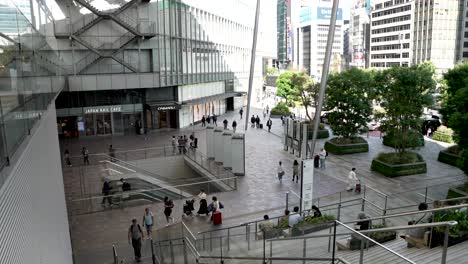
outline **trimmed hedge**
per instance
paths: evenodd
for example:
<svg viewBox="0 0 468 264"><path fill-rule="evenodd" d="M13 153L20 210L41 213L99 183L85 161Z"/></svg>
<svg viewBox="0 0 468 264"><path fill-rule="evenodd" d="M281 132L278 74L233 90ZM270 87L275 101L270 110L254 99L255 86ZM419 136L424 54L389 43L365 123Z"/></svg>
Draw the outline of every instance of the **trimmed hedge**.
<svg viewBox="0 0 468 264"><path fill-rule="evenodd" d="M317 135L317 139L321 139L328 138L330 135L328 129L326 129L320 130L319 128ZM310 131L308 133L308 139L311 140L312 138L313 133L314 132Z"/></svg>
<svg viewBox="0 0 468 264"><path fill-rule="evenodd" d="M417 133L417 136L419 140L415 140L410 143L413 143L409 145L408 148L412 148L423 147L425 143L424 144L424 139L423 135L417 132L414 132L415 134ZM392 147L394 148L396 144L395 143L395 137L392 135L394 134L388 134L383 137L383 145L387 146Z"/></svg>
<svg viewBox="0 0 468 264"><path fill-rule="evenodd" d="M457 155L450 153L445 150L443 150L439 152L438 159L436 159L440 162L451 165L457 167L458 167L459 163L458 161L462 158L458 155Z"/></svg>
<svg viewBox="0 0 468 264"><path fill-rule="evenodd" d="M334 142L335 137L332 140L326 141L324 146L325 150L333 154L340 155L350 154L357 153L368 152L369 150L369 146L367 142L363 139L364 143L341 144L338 144Z"/></svg>
<svg viewBox="0 0 468 264"><path fill-rule="evenodd" d="M427 165L425 161L405 164L398 164L394 165L386 163L377 158L372 159L371 170L378 172L387 177L397 177L401 176L419 174L427 172ZM419 154L415 154L418 155L422 160L422 158ZM398 153L393 153L396 154Z"/></svg>

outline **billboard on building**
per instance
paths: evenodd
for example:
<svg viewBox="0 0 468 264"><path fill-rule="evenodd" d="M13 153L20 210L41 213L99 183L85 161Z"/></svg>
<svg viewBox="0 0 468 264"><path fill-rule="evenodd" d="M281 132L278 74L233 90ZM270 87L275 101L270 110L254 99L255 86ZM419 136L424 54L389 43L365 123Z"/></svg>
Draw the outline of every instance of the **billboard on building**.
<svg viewBox="0 0 468 264"><path fill-rule="evenodd" d="M300 23L304 23L309 22L313 20L330 20L331 18L332 8L330 7L302 7L300 11L299 17L299 21ZM337 15L337 20L343 20L343 12L342 8L338 8Z"/></svg>

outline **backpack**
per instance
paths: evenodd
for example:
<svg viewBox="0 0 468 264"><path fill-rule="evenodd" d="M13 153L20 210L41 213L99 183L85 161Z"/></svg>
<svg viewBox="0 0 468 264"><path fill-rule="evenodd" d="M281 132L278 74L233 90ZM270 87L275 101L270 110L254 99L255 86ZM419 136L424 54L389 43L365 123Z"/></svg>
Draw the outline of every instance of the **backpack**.
<svg viewBox="0 0 468 264"><path fill-rule="evenodd" d="M330 156L329 155L328 151L326 151L326 157Z"/></svg>
<svg viewBox="0 0 468 264"><path fill-rule="evenodd" d="M140 234L140 233L142 234L143 232L139 224L137 224L138 230L141 232L139 233L134 233L133 230L133 225L130 225L129 231L130 231L132 238L133 239L137 239L141 238L141 236L139 237L135 237L134 234Z"/></svg>

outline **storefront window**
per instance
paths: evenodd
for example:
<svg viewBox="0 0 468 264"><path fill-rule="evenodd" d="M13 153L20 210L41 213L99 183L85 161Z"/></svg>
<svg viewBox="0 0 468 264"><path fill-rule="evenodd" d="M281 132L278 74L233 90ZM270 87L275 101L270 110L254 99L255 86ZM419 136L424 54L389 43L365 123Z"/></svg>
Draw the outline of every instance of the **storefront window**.
<svg viewBox="0 0 468 264"><path fill-rule="evenodd" d="M95 134L94 118L94 114L89 114L85 115L85 124L86 136L91 136Z"/></svg>

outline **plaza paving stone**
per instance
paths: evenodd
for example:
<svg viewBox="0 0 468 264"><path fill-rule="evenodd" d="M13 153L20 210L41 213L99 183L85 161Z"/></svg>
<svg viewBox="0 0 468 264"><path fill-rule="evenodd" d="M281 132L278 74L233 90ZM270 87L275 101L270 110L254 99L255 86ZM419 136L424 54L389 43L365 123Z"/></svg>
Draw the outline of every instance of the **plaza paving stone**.
<svg viewBox="0 0 468 264"><path fill-rule="evenodd" d="M223 212L223 226L228 226L259 218L266 212L272 215L279 215L285 206L285 192L290 192L290 204L298 203L298 199L294 193L300 193L299 185L291 181L293 156L282 149L282 128L280 119L274 119L272 133L268 133L265 129L249 129L246 133L246 175L239 178L237 191L216 194L225 205ZM344 191L346 185L345 180L351 167L356 167L358 176L363 184L387 194L395 193L422 187L446 183L465 178L459 169L436 161L438 151L448 145L426 139L426 147L416 150L426 158L428 165L428 173L391 179L370 171L370 163L372 158L382 151L393 151L393 149L383 146L379 137L369 137L370 152L343 156L330 155L327 159L327 168L323 170L316 170L314 185L314 197L320 197ZM142 218L145 205L103 210L93 213L70 216L71 232L76 263L104 263L111 260L111 246L115 243L124 254L129 254L129 247L126 243L126 233L132 217ZM118 150L149 148L169 145L172 135L188 135L192 130L198 138L201 152L206 152L204 128L199 125L175 131L171 129L145 135L122 136L87 138L76 140L61 140L61 150L69 149L72 155L79 156L81 146L86 146L92 153L106 153L108 144L112 144ZM67 199L70 207L70 200L100 194L101 178L106 168L104 164L85 166L64 167L64 176ZM211 225L207 217L186 218L187 225L195 232L216 228ZM411 194L389 196L394 206L416 202L421 196ZM154 203L149 206L155 214L157 228L163 228L166 222L162 213L163 209L162 204ZM226 117L230 125L235 118L238 123L238 129L243 130L243 126L239 120L238 110L217 118L219 126ZM281 185L276 178L276 167L280 159L287 174ZM183 201L176 201L173 215L178 222L181 218ZM445 189L431 188L432 196L442 195ZM376 195L371 199L382 206L383 200ZM325 140L318 140L316 148L317 152L323 145ZM351 198L360 196L344 192L345 197ZM349 217L354 218L357 211L348 211ZM254 113L262 117L262 110L254 109Z"/></svg>

